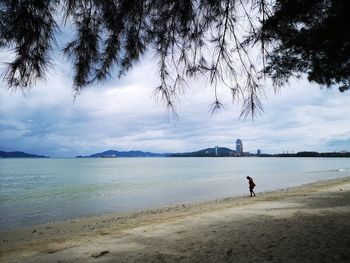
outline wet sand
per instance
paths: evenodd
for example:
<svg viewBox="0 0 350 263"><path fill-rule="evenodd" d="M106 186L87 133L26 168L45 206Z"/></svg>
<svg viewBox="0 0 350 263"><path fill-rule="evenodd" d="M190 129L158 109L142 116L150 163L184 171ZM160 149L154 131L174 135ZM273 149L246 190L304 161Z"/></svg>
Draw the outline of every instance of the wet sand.
<svg viewBox="0 0 350 263"><path fill-rule="evenodd" d="M350 262L350 178L346 177L268 193L257 193L257 197L228 198L204 203L174 206L127 213L116 213L95 217L83 218L8 231L0 230L0 262Z"/></svg>

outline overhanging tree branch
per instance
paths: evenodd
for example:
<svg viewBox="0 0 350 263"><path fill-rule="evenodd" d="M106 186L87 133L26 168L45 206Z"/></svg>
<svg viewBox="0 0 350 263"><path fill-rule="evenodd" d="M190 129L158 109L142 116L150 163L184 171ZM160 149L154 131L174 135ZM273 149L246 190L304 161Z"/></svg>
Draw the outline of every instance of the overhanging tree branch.
<svg viewBox="0 0 350 263"><path fill-rule="evenodd" d="M234 102L242 102L242 117L253 116L262 110L261 98L264 94L260 76L272 79L275 86L282 85L292 77L306 75L310 81L329 87L337 85L342 93L350 88L350 28L348 24L349 0L150 0L1 0L0 5L0 48L13 50L14 59L3 68L2 76L9 87L27 88L35 85L35 81L43 79L51 62L51 52L56 47L55 38L59 25L65 22L74 25L75 36L67 42L63 52L72 60L74 90L78 93L85 87L98 81L102 81L118 72L117 77L121 77L147 52L155 53L159 62L159 70L160 84L156 91L164 101L167 109L174 113L179 94L183 93L190 78L200 76L208 77L210 85L214 87L214 102L212 106L212 113L223 107L218 96L218 89L227 86L232 93ZM257 60L254 47L259 42L261 46L261 60ZM58 20L60 9L65 15L62 21Z"/></svg>

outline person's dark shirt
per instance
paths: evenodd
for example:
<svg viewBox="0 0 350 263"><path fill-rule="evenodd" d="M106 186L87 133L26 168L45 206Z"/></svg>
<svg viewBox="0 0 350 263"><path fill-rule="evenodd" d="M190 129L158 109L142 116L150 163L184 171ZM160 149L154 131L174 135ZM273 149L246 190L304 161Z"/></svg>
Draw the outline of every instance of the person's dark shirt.
<svg viewBox="0 0 350 263"><path fill-rule="evenodd" d="M255 183L254 183L252 178L250 178L249 181L249 188L253 189L255 187Z"/></svg>

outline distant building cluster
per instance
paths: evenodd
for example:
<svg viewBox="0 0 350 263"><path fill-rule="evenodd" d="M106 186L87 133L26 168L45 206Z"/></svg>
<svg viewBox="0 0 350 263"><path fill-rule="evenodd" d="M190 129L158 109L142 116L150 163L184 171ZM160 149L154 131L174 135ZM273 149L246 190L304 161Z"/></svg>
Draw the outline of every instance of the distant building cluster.
<svg viewBox="0 0 350 263"><path fill-rule="evenodd" d="M218 146L216 146L212 149L215 150L211 153L215 156L233 156L237 157L244 156L255 156L255 154L252 154L248 152L244 152L244 150L243 143L241 139L237 139L235 143L235 150L231 150L227 148L223 148ZM261 150L259 149L258 148L256 156L260 156L261 154ZM210 155L210 151L207 150L205 153L206 155Z"/></svg>
<svg viewBox="0 0 350 263"><path fill-rule="evenodd" d="M261 152L259 148L256 153L244 152L244 150L243 143L241 139L237 139L234 143L235 147L236 148L232 149L225 147L215 146L212 148L208 148L193 152L172 154L169 156L176 157L247 157L260 156L264 156Z"/></svg>
<svg viewBox="0 0 350 263"><path fill-rule="evenodd" d="M231 154L231 155L236 156L261 156L262 154L261 149L257 149L256 155L249 152L244 152L244 150L243 143L241 139L237 139L235 143L236 147L236 151Z"/></svg>
<svg viewBox="0 0 350 263"><path fill-rule="evenodd" d="M223 148L216 146L214 148L214 156L232 156L236 157L245 156L260 156L261 154L261 150L259 149L257 150L257 154L252 154L248 152L244 152L244 150L243 143L241 139L237 139L235 142L235 150L230 150L228 153L227 151L223 152ZM229 150L228 148L225 149ZM208 154L210 153L208 152L207 152Z"/></svg>

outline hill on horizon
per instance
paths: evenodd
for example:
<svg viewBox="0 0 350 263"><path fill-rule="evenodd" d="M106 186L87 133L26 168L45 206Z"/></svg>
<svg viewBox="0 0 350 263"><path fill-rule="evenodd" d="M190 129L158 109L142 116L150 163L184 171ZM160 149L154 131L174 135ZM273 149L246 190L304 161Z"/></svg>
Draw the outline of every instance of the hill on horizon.
<svg viewBox="0 0 350 263"><path fill-rule="evenodd" d="M236 151L225 147L218 147L218 155L215 154L215 148L208 148L192 152L174 153L161 153L145 152L136 150L132 151L124 151L110 150L85 156L80 155L75 158L93 158L113 156L118 157L202 157L225 156L232 156L236 154Z"/></svg>
<svg viewBox="0 0 350 263"><path fill-rule="evenodd" d="M111 156L115 155L117 157L165 157L169 155L170 154L162 154L149 152L137 151L120 151L112 150L108 150L103 152L93 154L86 156L76 156L76 158L95 158L107 156Z"/></svg>
<svg viewBox="0 0 350 263"><path fill-rule="evenodd" d="M208 148L201 150L192 152L176 153L171 154L171 157L204 157L223 156L232 156L236 154L236 151L228 148L226 147L218 147L218 153L216 156L215 149L216 148Z"/></svg>
<svg viewBox="0 0 350 263"><path fill-rule="evenodd" d="M50 158L50 157L42 155L31 154L19 151L15 151L11 152L0 151L0 158Z"/></svg>

